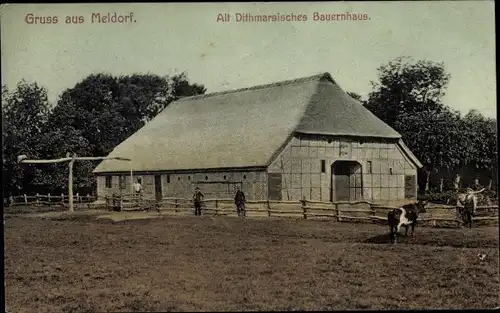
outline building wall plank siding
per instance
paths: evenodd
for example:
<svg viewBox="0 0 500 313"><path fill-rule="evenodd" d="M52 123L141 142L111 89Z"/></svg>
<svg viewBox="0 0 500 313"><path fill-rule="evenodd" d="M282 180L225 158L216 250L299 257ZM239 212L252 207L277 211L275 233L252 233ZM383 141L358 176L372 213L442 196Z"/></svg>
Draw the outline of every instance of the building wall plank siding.
<svg viewBox="0 0 500 313"><path fill-rule="evenodd" d="M191 198L195 187L198 185L207 198L233 198L236 186L240 186L249 200L258 200L267 199L267 174L263 171L249 171L231 172L201 172L191 173L187 172L179 173L158 173L161 177L162 198L172 197L183 198ZM119 184L119 175L112 175L112 188L106 188L105 181L105 175L100 175L97 179L98 196L102 197L120 193ZM155 198L155 189L154 178L155 174L148 174L134 173L134 181L138 178L142 180L143 194L150 198ZM130 177L128 172L125 177L125 188L124 193L129 193L130 187Z"/></svg>
<svg viewBox="0 0 500 313"><path fill-rule="evenodd" d="M298 200L304 197L309 200L330 201L331 197L331 167L334 162L339 160L346 161L357 161L361 166L362 174L360 178L362 185L359 190L352 192L362 193L362 197L367 200L402 200L406 197L416 198L416 190L405 186L405 175L413 175L416 184L417 168L404 154L395 142L371 141L350 140L324 136L302 135L296 135L288 144L268 168L268 173L282 173L282 200ZM322 160L326 161L324 171L322 173ZM335 183L332 193L335 194Z"/></svg>

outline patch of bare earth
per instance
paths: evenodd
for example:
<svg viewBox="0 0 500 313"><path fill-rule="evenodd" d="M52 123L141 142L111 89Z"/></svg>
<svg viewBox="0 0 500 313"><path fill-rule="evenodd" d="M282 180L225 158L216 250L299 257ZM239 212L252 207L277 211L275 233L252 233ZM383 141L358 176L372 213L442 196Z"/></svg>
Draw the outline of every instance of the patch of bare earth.
<svg viewBox="0 0 500 313"><path fill-rule="evenodd" d="M469 230L457 229L417 228L415 237L402 238L397 245L387 244L387 227L378 225L341 223L295 219L242 219L226 217L166 217L115 222L85 217L59 220L22 217L17 216L5 219L5 261L6 307L9 312L197 311L288 310L390 309L491 308L499 305L499 276L498 227L486 227ZM478 257L478 253L487 254L482 262Z"/></svg>

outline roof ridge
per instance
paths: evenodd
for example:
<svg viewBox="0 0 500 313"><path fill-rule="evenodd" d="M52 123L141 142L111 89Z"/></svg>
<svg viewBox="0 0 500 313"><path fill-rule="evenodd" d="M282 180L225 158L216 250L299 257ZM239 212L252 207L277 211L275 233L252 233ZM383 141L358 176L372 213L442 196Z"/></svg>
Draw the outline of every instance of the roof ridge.
<svg viewBox="0 0 500 313"><path fill-rule="evenodd" d="M267 84L264 84L236 89L224 91L214 92L206 94L192 96L179 98L176 102L182 101L195 100L203 99L216 96L236 93L244 91L258 90L275 87L282 86L290 85L312 81L318 81L324 79L328 80L335 84L336 84L330 73L326 72L322 72L322 73L310 76L302 77L293 79L285 80Z"/></svg>

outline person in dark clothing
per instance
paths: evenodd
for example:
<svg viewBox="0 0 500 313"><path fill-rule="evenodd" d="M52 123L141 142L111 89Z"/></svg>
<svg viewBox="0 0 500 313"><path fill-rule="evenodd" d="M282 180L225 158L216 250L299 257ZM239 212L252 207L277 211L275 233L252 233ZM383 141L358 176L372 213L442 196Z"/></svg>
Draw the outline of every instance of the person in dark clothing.
<svg viewBox="0 0 500 313"><path fill-rule="evenodd" d="M201 215L201 202L204 196L203 193L202 194L197 186L195 189L195 194L194 192L193 198L195 210L195 215Z"/></svg>
<svg viewBox="0 0 500 313"><path fill-rule="evenodd" d="M237 211L238 216L241 216L245 217L246 216L245 205L245 196L243 192L241 191L239 187L237 187L237 191L234 199Z"/></svg>

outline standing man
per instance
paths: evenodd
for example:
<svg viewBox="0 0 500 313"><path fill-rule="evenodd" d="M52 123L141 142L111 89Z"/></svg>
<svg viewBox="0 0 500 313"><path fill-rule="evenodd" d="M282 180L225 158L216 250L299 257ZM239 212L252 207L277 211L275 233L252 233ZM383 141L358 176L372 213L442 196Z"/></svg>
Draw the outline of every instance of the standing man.
<svg viewBox="0 0 500 313"><path fill-rule="evenodd" d="M237 211L238 216L241 216L245 217L246 216L245 207L245 197L244 193L240 190L240 187L237 187L237 191L234 199Z"/></svg>
<svg viewBox="0 0 500 313"><path fill-rule="evenodd" d="M137 178L135 183L134 184L134 189L136 196L140 197L141 193L142 195L142 189L143 191L140 178Z"/></svg>
<svg viewBox="0 0 500 313"><path fill-rule="evenodd" d="M195 189L195 194L194 192L193 198L195 210L195 215L201 215L201 202L204 197L203 192L202 194L197 186Z"/></svg>

